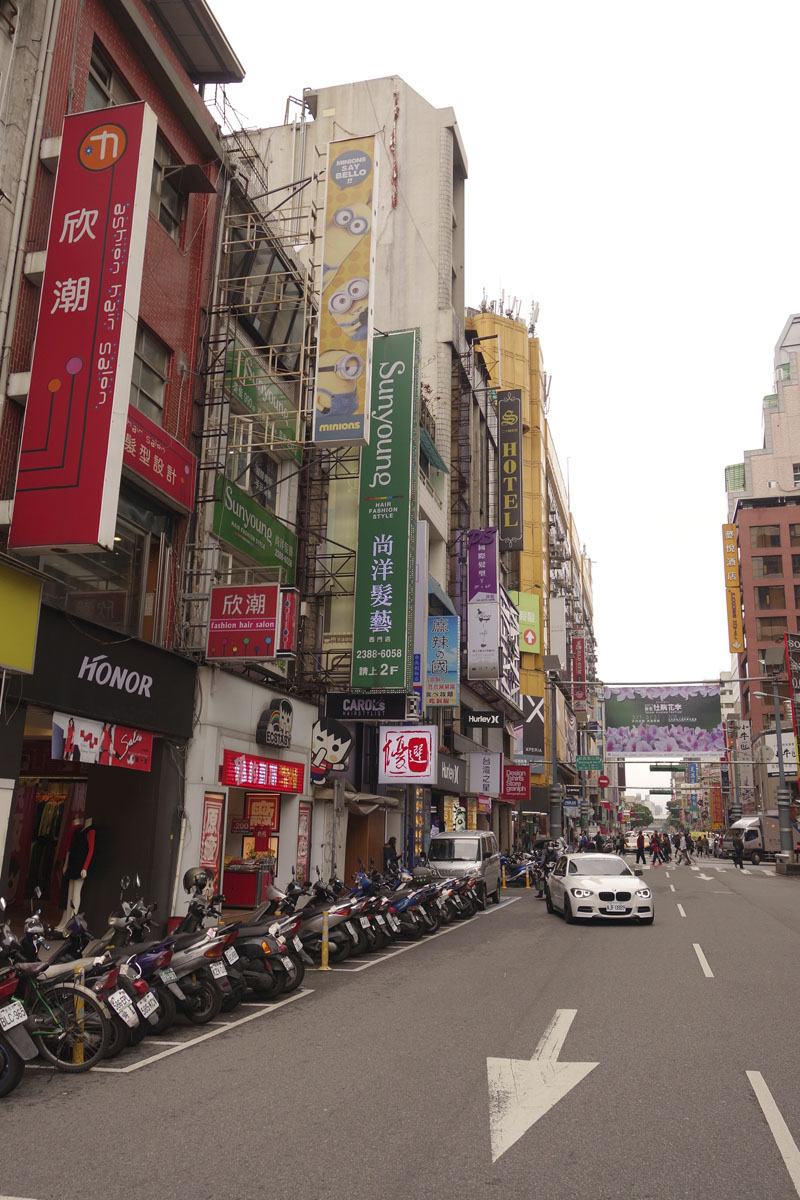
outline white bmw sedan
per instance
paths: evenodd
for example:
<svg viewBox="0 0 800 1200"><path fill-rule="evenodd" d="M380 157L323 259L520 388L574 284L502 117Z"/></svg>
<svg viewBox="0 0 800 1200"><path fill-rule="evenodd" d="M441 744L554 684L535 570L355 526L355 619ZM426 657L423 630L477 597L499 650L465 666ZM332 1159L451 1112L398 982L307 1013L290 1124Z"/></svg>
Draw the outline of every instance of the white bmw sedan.
<svg viewBox="0 0 800 1200"><path fill-rule="evenodd" d="M562 912L568 924L583 919L601 918L616 919L635 919L644 924L652 924L654 919L654 899L651 889L642 882L642 870L632 870L618 854L572 854L561 856L547 879L545 897L548 912Z"/></svg>

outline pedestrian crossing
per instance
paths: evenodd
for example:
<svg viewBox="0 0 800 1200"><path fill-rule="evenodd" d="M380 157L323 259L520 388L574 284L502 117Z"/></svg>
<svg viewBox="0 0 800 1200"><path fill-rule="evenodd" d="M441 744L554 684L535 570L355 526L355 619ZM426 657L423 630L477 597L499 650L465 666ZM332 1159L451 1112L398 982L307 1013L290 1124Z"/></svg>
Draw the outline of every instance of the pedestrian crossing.
<svg viewBox="0 0 800 1200"><path fill-rule="evenodd" d="M714 871L721 873L738 870L733 862L728 860L719 861L703 859L688 867L690 871L697 872ZM757 866L751 864L741 870L743 874L757 874L769 877L776 877L775 864L771 863L764 863ZM663 865L667 870L686 871L686 865L682 863L677 864L673 861L658 865L659 870ZM643 864L639 864L638 869L648 871L655 868L651 862Z"/></svg>

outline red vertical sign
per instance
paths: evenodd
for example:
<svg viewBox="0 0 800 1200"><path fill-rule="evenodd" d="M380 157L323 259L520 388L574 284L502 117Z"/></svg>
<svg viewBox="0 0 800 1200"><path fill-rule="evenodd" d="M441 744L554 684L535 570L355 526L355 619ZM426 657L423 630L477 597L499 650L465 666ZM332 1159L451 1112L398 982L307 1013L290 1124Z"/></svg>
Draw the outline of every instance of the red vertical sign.
<svg viewBox="0 0 800 1200"><path fill-rule="evenodd" d="M13 548L113 548L141 283L156 129L156 117L144 102L65 117L19 463L9 544Z"/></svg>

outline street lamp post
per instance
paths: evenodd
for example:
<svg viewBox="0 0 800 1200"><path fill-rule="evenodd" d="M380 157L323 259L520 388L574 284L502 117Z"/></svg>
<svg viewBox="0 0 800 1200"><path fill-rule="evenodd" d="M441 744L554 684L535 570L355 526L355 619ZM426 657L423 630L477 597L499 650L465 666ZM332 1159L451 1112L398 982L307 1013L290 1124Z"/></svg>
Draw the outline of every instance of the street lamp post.
<svg viewBox="0 0 800 1200"><path fill-rule="evenodd" d="M791 855L793 848L791 813L791 794L786 782L783 756L780 708L779 681L784 665L784 655L783 648L771 647L765 651L765 666L772 678L773 698L779 778L779 785L777 791L777 801L781 848L781 852Z"/></svg>

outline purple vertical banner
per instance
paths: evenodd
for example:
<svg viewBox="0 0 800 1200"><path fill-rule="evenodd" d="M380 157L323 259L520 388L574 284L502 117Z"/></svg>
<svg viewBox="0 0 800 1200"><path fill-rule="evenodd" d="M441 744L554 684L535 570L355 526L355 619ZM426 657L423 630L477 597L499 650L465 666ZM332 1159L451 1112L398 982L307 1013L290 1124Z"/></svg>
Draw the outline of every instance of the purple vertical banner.
<svg viewBox="0 0 800 1200"><path fill-rule="evenodd" d="M470 530L467 535L468 563L468 602L479 601L499 601L498 531L496 527L485 530Z"/></svg>

